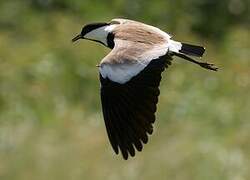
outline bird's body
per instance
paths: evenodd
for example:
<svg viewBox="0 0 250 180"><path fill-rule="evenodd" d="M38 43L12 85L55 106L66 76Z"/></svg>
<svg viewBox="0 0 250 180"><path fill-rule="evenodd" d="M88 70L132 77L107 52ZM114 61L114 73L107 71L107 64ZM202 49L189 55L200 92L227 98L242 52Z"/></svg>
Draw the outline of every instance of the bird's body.
<svg viewBox="0 0 250 180"><path fill-rule="evenodd" d="M107 77L112 80L119 83L124 83L128 81L146 67L151 60L159 57L165 54L168 50L168 41L170 40L170 36L157 28L137 22L129 20L125 21L126 20L115 19L114 22L120 22L120 24L113 24L112 32L114 36L114 42L116 45L110 54L109 54L101 61L100 66L100 72L104 78Z"/></svg>
<svg viewBox="0 0 250 180"><path fill-rule="evenodd" d="M138 151L142 151L142 144L148 142L148 135L153 132L153 124L155 120L155 115L159 92L159 86L161 78L161 74L167 66L171 64L172 56L176 55L210 70L218 70L212 64L195 61L187 55L201 57L205 50L203 47L182 43L172 40L170 35L163 31L155 27L135 21L124 19L114 19L109 23L95 23L84 26L80 35L76 36L73 41L80 39L87 39L99 42L113 50L107 56L103 58L98 66L100 71L101 91L101 96L104 119L110 141L113 148L116 153L120 150L124 158L128 159L128 152L131 156L135 155L135 147Z"/></svg>

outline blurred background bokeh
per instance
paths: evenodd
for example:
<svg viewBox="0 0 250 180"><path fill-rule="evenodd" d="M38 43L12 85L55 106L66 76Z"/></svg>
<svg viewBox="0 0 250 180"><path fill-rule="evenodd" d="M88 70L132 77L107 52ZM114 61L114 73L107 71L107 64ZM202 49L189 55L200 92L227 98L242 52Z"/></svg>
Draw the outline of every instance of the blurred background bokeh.
<svg viewBox="0 0 250 180"><path fill-rule="evenodd" d="M249 0L158 0L151 1L137 0L38 0L1 0L0 5L0 180L75 180L82 179L131 180L148 179L201 180L250 180L250 174L250 25ZM160 98L154 132L142 153L137 153L136 157L126 161L114 154L108 141L100 107L98 69L94 66L110 51L100 44L84 41L74 44L69 40L78 33L84 24L97 21L107 21L116 17L130 18L156 26L174 35L174 39L206 46L207 51L204 58L221 67L218 72L210 72L176 58L173 62L173 66L163 73Z"/></svg>

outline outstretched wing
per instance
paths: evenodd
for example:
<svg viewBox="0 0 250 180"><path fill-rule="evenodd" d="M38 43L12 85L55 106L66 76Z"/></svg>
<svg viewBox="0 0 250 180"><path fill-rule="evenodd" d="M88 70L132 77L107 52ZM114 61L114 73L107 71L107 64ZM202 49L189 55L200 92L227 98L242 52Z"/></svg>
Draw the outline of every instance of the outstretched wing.
<svg viewBox="0 0 250 180"><path fill-rule="evenodd" d="M161 79L161 74L167 66L171 64L171 58L168 54L155 59L151 60L147 66L141 71L139 73L123 84L113 81L107 77L104 78L100 73L101 89L101 98L103 114L107 132L110 142L117 155L120 149L124 159L127 159L129 154L134 157L136 148L140 152L143 147L143 142L145 145L148 141L148 135L153 133L153 124L155 121L156 106L158 101L158 97L160 93L159 86Z"/></svg>
<svg viewBox="0 0 250 180"><path fill-rule="evenodd" d="M135 150L141 151L143 147L148 141L148 135L153 133L153 124L155 120L156 105L157 105L159 93L159 86L161 79L161 74L170 62L171 58L168 54L170 36L158 29L154 27L133 21L124 20L120 25L113 29L114 41L115 46L112 50L101 62L100 67L101 95L102 106L103 114L108 135L111 144L115 152L118 154L120 149L124 159L127 159L129 155L134 156L135 154Z"/></svg>

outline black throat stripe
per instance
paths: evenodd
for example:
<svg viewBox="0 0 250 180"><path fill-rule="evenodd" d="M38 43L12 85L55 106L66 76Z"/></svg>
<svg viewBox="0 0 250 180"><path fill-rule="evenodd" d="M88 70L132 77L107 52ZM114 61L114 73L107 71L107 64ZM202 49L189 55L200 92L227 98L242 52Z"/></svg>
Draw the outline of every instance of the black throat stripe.
<svg viewBox="0 0 250 180"><path fill-rule="evenodd" d="M114 43L114 34L110 32L107 37L107 44L109 48L113 49L115 44Z"/></svg>

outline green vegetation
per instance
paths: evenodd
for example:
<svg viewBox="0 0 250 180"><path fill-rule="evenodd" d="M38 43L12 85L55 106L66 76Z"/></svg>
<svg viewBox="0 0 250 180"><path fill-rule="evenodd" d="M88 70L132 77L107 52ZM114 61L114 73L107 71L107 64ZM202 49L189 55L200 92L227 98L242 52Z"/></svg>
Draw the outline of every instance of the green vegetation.
<svg viewBox="0 0 250 180"><path fill-rule="evenodd" d="M202 180L245 180L250 179L250 62L249 0L201 0L176 1L114 0L109 1L85 0L60 1L56 0L14 0L0 2L0 180L54 180L103 179L112 180L145 179ZM108 141L102 117L100 104L98 70L95 65L110 51L99 44L84 41L74 44L69 40L78 33L84 24L96 21L108 21L115 17L125 17L142 21L159 27L174 35L174 39L206 45L207 52L204 58L213 62L220 67L220 71L216 72L207 71L177 58L173 61L173 65L163 75L161 86L161 92L154 132L142 153L138 153L135 158L125 161L119 156L115 156Z"/></svg>

